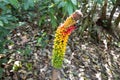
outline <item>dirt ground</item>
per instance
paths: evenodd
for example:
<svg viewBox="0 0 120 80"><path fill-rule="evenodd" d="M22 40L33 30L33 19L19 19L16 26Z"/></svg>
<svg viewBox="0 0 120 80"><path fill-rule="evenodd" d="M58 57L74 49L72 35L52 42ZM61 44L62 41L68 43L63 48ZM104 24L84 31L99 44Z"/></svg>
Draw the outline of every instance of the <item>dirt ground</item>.
<svg viewBox="0 0 120 80"><path fill-rule="evenodd" d="M54 35L54 31L49 30L41 30L37 27L26 25L28 26L24 26L14 29L16 30L11 31L10 35L8 36L8 40L11 40L11 44L5 45L7 46L5 47L9 49L9 53L11 53L8 58L10 58L7 60L9 60L7 64L5 64L5 70L3 76L3 80L52 80L52 72L53 68L51 65L52 48L53 44ZM70 37L68 43L66 52L63 67L57 71L59 71L59 80L120 80L120 47L116 46L113 42L109 42L109 45L107 39L104 40L98 44L92 39L90 38L88 34L84 34L84 36L82 38L74 31ZM13 68L16 61L19 61L21 65L21 67L20 67L16 70Z"/></svg>

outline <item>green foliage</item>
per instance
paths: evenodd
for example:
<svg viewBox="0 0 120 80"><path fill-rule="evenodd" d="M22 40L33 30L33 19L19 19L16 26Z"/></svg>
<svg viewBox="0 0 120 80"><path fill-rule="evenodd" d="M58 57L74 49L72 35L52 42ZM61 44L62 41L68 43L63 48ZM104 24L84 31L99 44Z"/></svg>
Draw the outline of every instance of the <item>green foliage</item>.
<svg viewBox="0 0 120 80"><path fill-rule="evenodd" d="M73 11L75 11L77 7L77 1L75 0L53 0L53 3L52 1L44 0L45 1L40 1L39 7L40 5L39 10L40 13L41 11L40 16L41 14L39 21L39 26L40 26L44 23L48 23L49 20L51 24L53 29L54 29L58 26L61 21L62 19L63 21L63 17L67 16L69 13L69 15L73 13ZM46 19L47 17L47 21Z"/></svg>
<svg viewBox="0 0 120 80"><path fill-rule="evenodd" d="M42 48L45 48L48 42L48 37L46 33L44 32L45 33L40 33L40 36L37 41L37 45L35 46L38 46Z"/></svg>
<svg viewBox="0 0 120 80"><path fill-rule="evenodd" d="M1 60L0 58L0 66L2 66L2 63L6 63L7 61L7 59L6 58L2 58ZM4 68L0 67L0 80L2 76L3 71L4 73Z"/></svg>
<svg viewBox="0 0 120 80"><path fill-rule="evenodd" d="M18 26L21 26L21 23L30 23L35 24L32 22L36 21L38 26L41 28L46 24L52 25L53 30L54 29L60 24L61 20L63 20L62 16L66 17L68 13L70 15L75 9L77 5L77 1L75 0L44 0L1 0L0 3L0 54L3 53L7 53L4 51L8 49L5 49L5 46L7 42L8 41L6 37L10 34L10 31ZM45 35L42 35L42 37L38 39L38 43L41 44L42 47L45 47L46 43L46 41L44 44L44 40L46 40L46 39ZM29 55L29 54L31 51L31 49L27 47L25 50L17 50L21 53L23 53L23 55ZM5 62L0 62L3 63Z"/></svg>
<svg viewBox="0 0 120 80"><path fill-rule="evenodd" d="M28 19L29 22L34 16L32 12L33 11L29 12L31 11L29 10L33 10L34 6L34 0L19 0L21 1L17 0L1 0L0 3L0 54L6 53L6 51L5 46L8 41L6 37L10 32L10 31L16 27L16 26L20 26L22 24L18 22L25 22L25 18L26 20L27 17ZM28 49L29 50L25 50L25 54L29 53L30 50ZM5 63L1 58L1 64L4 63ZM26 17L26 14L28 16ZM29 17L31 18L28 18L28 17Z"/></svg>
<svg viewBox="0 0 120 80"><path fill-rule="evenodd" d="M24 5L24 9L27 10L31 7L34 7L34 0L24 0L23 5Z"/></svg>
<svg viewBox="0 0 120 80"><path fill-rule="evenodd" d="M104 0L97 0L97 3L102 5L103 1Z"/></svg>
<svg viewBox="0 0 120 80"><path fill-rule="evenodd" d="M30 63L26 63L26 66L28 70L29 71L33 69L32 66L34 64Z"/></svg>
<svg viewBox="0 0 120 80"><path fill-rule="evenodd" d="M4 69L0 67L0 77L1 79L2 75Z"/></svg>
<svg viewBox="0 0 120 80"><path fill-rule="evenodd" d="M19 70L22 66L22 65L21 61L15 61L13 66L12 69L14 71L18 71L18 68Z"/></svg>
<svg viewBox="0 0 120 80"><path fill-rule="evenodd" d="M21 49L17 50L17 52L26 57L29 56L32 51L30 47L31 46L26 46L26 48L25 49Z"/></svg>
<svg viewBox="0 0 120 80"><path fill-rule="evenodd" d="M72 14L75 9L76 9L77 1L75 0L54 0L55 4L57 5L58 9L62 8L62 10L64 13L62 14L66 14L66 11L69 15Z"/></svg>
<svg viewBox="0 0 120 80"><path fill-rule="evenodd" d="M17 1L19 0L9 0L10 4L14 6L13 7L18 9L20 6L19 2Z"/></svg>

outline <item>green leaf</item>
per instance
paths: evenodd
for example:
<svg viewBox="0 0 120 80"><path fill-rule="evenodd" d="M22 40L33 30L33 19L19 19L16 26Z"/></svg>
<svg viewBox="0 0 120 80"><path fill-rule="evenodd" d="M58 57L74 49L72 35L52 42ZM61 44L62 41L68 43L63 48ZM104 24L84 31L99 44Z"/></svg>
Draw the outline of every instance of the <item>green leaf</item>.
<svg viewBox="0 0 120 80"><path fill-rule="evenodd" d="M71 2L75 5L77 5L77 0L71 0Z"/></svg>
<svg viewBox="0 0 120 80"><path fill-rule="evenodd" d="M24 2L24 8L26 11L29 7L29 4L26 2Z"/></svg>
<svg viewBox="0 0 120 80"><path fill-rule="evenodd" d="M120 42L118 42L118 47L120 47Z"/></svg>
<svg viewBox="0 0 120 80"><path fill-rule="evenodd" d="M0 21L0 26L4 27L2 26L4 25L2 21Z"/></svg>
<svg viewBox="0 0 120 80"><path fill-rule="evenodd" d="M70 16L73 12L73 7L71 3L69 1L66 5L67 11Z"/></svg>
<svg viewBox="0 0 120 80"><path fill-rule="evenodd" d="M0 66L2 63L6 63L8 60L5 58L1 59L0 60Z"/></svg>
<svg viewBox="0 0 120 80"><path fill-rule="evenodd" d="M4 36L5 36L9 33L9 29L8 31L5 27L1 27L0 25L0 35ZM0 36L0 37L1 37L2 36Z"/></svg>
<svg viewBox="0 0 120 80"><path fill-rule="evenodd" d="M13 66L12 69L13 71L17 71L18 69L22 67L22 65L21 61L15 61Z"/></svg>
<svg viewBox="0 0 120 80"><path fill-rule="evenodd" d="M59 3L61 0L54 0L55 3Z"/></svg>
<svg viewBox="0 0 120 80"><path fill-rule="evenodd" d="M2 78L2 75L4 71L3 70L5 69L1 68L0 69L0 78Z"/></svg>
<svg viewBox="0 0 120 80"><path fill-rule="evenodd" d="M56 17L55 16L51 14L50 16L51 18L51 23L53 28L55 28L57 26Z"/></svg>
<svg viewBox="0 0 120 80"><path fill-rule="evenodd" d="M29 5L32 7L34 7L34 0L28 0Z"/></svg>
<svg viewBox="0 0 120 80"><path fill-rule="evenodd" d="M32 70L32 63L26 63L26 66L29 71Z"/></svg>
<svg viewBox="0 0 120 80"><path fill-rule="evenodd" d="M12 5L16 8L18 9L20 6L20 5L18 1L19 0L9 0Z"/></svg>
<svg viewBox="0 0 120 80"><path fill-rule="evenodd" d="M63 2L61 2L58 4L58 8L64 7L65 6L65 2L61 1Z"/></svg>
<svg viewBox="0 0 120 80"><path fill-rule="evenodd" d="M54 16L55 12L54 9L50 9L51 12L50 13L49 12L50 16L51 21L50 21L52 25L53 29L54 28L57 26L57 22L55 14Z"/></svg>
<svg viewBox="0 0 120 80"><path fill-rule="evenodd" d="M41 36L38 40L37 45L41 43L42 39L42 38Z"/></svg>
<svg viewBox="0 0 120 80"><path fill-rule="evenodd" d="M25 0L24 3L24 9L27 10L31 7L34 7L34 0Z"/></svg>
<svg viewBox="0 0 120 80"><path fill-rule="evenodd" d="M97 0L97 3L102 4L103 0Z"/></svg>
<svg viewBox="0 0 120 80"><path fill-rule="evenodd" d="M47 45L48 41L48 36L47 38L46 32L43 32L39 35L41 35L40 39L39 37L37 41L37 46L41 46L39 47L43 48Z"/></svg>
<svg viewBox="0 0 120 80"><path fill-rule="evenodd" d="M41 26L43 21L45 20L45 15L43 15L39 20L39 21L38 25Z"/></svg>
<svg viewBox="0 0 120 80"><path fill-rule="evenodd" d="M30 55L30 54L32 51L30 46L27 46L25 50L24 49L24 54L25 56Z"/></svg>

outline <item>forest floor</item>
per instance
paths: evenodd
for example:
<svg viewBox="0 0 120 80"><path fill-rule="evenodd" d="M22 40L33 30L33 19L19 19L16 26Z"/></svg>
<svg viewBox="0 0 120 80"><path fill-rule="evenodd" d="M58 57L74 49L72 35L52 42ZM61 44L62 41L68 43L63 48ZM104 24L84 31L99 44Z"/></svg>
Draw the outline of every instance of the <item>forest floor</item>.
<svg viewBox="0 0 120 80"><path fill-rule="evenodd" d="M51 30L41 30L37 27L34 26L32 27L28 25L26 26L19 27L12 31L11 30L11 34L8 36L8 40L11 40L11 43L5 46L9 49L10 56L9 54L8 59L9 60L7 64L5 64L5 70L3 76L3 80L51 80L52 78L52 72L53 68L51 65L52 48L53 44L54 34ZM59 80L120 80L120 47L117 46L112 43L114 42L109 42L109 44L107 44L106 40L98 44L86 34L81 38L79 37L77 33L73 32L69 39L65 56L63 67L59 70L60 74ZM15 68L16 63L20 64L20 67L18 64L18 69L16 66Z"/></svg>

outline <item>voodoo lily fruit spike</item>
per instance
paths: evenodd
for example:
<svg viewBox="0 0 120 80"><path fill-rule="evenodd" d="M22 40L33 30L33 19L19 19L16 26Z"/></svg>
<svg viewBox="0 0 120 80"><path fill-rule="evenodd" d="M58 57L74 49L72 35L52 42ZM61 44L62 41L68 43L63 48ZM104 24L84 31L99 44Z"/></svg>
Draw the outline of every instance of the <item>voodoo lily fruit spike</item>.
<svg viewBox="0 0 120 80"><path fill-rule="evenodd" d="M52 66L55 68L61 68L62 66L63 61L66 49L66 47L69 36L71 33L75 28L74 24L76 24L76 22L79 18L83 16L81 12L78 10L76 10L73 14L66 19L66 21L64 21L64 23L59 26L56 31L54 42L53 50L52 55Z"/></svg>

